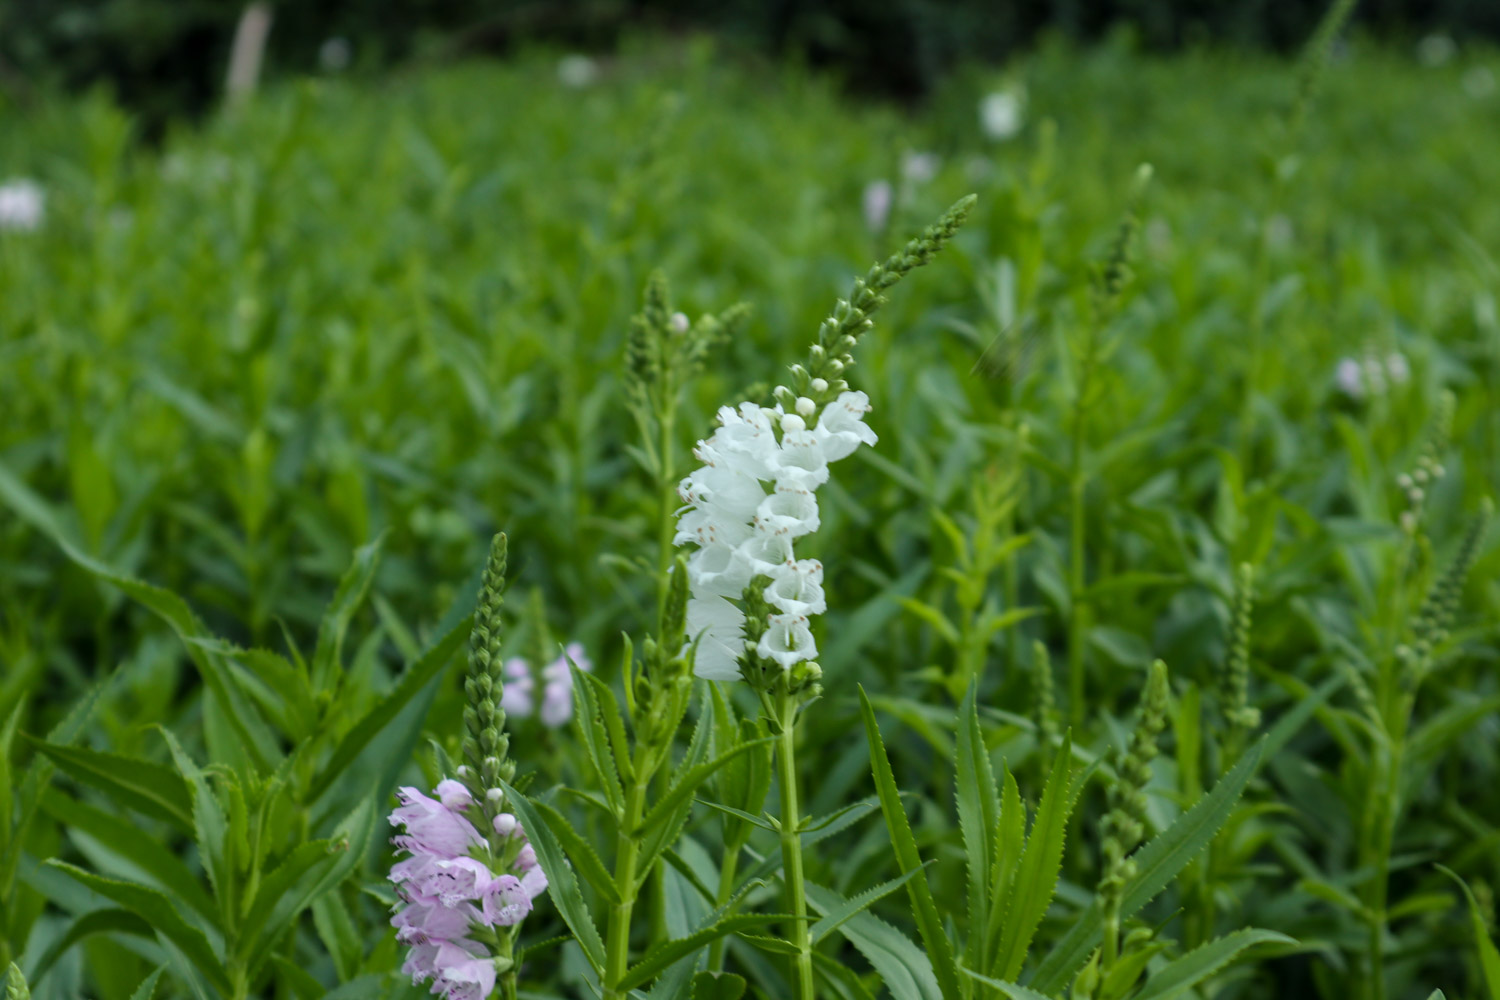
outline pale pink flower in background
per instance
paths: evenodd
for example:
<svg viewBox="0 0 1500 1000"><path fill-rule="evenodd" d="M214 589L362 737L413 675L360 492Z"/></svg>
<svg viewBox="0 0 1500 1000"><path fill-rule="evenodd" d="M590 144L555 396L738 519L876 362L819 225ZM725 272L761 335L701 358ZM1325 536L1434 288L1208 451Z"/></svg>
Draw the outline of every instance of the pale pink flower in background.
<svg viewBox="0 0 1500 1000"><path fill-rule="evenodd" d="M531 675L529 666L525 660L520 658L510 658L505 663L503 668L505 677L501 700L501 708L509 717L522 718L530 716L534 709L533 693L535 682Z"/></svg>
<svg viewBox="0 0 1500 1000"><path fill-rule="evenodd" d="M870 182L865 186L862 197L862 208L868 230L878 233L883 231L888 221L894 197L894 191L890 181L879 179Z"/></svg>

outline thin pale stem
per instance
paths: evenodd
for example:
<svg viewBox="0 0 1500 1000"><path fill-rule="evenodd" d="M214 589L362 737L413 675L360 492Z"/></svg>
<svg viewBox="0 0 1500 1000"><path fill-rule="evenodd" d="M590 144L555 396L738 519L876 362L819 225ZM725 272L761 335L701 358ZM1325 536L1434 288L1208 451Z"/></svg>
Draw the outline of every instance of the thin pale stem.
<svg viewBox="0 0 1500 1000"><path fill-rule="evenodd" d="M794 964L795 1000L815 1000L810 934L807 919L802 848L799 830L800 822L795 760L794 733L796 707L789 697L782 696L781 731L777 756L779 781L781 793L780 836L787 907L792 920L788 935L796 950Z"/></svg>

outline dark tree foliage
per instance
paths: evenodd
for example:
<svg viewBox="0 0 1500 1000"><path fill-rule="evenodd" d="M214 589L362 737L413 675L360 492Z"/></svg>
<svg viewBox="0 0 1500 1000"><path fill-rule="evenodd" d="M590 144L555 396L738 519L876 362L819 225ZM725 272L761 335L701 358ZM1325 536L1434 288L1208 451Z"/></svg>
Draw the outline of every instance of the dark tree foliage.
<svg viewBox="0 0 1500 1000"><path fill-rule="evenodd" d="M901 98L918 98L933 87L944 67L968 60L995 61L1047 31L1086 41L1126 24L1145 48L1168 49L1207 42L1285 50L1305 39L1327 4L1319 0L963 0L617 0L273 0L275 23L268 59L270 72L316 69L320 46L333 36L349 39L359 67L376 69L423 55L433 58L502 52L518 43L532 41L606 52L627 32L644 27L716 31L775 54L792 55L840 74L856 90ZM0 88L22 98L39 87L84 88L104 84L150 124L208 108L220 91L229 46L246 0L0 0ZM1439 29L1465 36L1500 37L1500 5L1487 0L1363 0L1356 16L1364 29L1383 35L1408 35Z"/></svg>

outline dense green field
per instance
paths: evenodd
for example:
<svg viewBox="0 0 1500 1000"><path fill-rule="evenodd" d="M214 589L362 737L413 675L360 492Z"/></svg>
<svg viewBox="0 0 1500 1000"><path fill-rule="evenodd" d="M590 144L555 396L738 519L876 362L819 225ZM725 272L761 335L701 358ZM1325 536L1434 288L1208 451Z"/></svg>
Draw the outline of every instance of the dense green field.
<svg viewBox="0 0 1500 1000"><path fill-rule="evenodd" d="M572 640L622 698L621 659L657 631L662 513L720 405L770 399L855 277L970 191L979 197L966 226L934 262L894 287L845 377L869 396L878 443L837 464L806 551L825 565L828 609L816 626L823 690L796 730L805 814L841 818L804 836L816 911L904 873L895 799L877 809L858 686L874 707L925 870L816 943L820 997L953 998L936 932L971 970L1038 990L1006 993L962 976L963 996L1500 998L1500 962L1488 933L1500 878L1500 533L1482 524L1500 484L1500 58L1470 51L1439 67L1353 42L1317 71L1223 51L1149 60L1116 45L1085 53L1047 48L1001 74L958 71L932 104L904 110L846 99L830 81L693 40L640 42L580 88L560 81L555 52L385 79L292 81L148 149L105 98L0 108L0 178L35 177L47 194L36 230L0 230L0 724L0 959L17 962L37 998L127 998L162 963L159 996L417 995L398 974L385 818L396 784L431 786L465 733L461 653L492 534L508 533L509 585L499 654L547 664ZM654 269L688 317L752 308L685 386L675 424L647 444L629 406L626 340ZM629 955L693 930L721 897L728 803L736 790L722 772L698 791L681 840L644 883ZM1035 908L1040 927L982 967L969 873L996 783L1054 824L1034 840L1066 845L1054 896L1037 846L1001 929ZM512 713L509 760L614 872L618 817L557 785L599 792L590 732ZM1156 838L1161 884L1125 912L1114 981L1094 986L1061 958L1117 851ZM761 997L792 997L783 924L749 924L674 969L721 960ZM584 905L603 928L610 901L565 833L580 887L564 915L556 866L520 943L566 935ZM592 997L586 948L569 941L525 960L520 996ZM739 911L784 914L776 832L748 827L741 878L763 864ZM1006 141L985 137L976 107L998 88L1024 93L1024 128ZM1286 937L1238 938L1171 993L1172 962L1214 938L1253 926ZM1157 657L1171 677L1154 761L1138 718ZM700 681L676 743L681 754L714 702ZM872 229L862 204L875 181L891 182L890 216ZM1080 797L1070 820L1043 794L1051 771ZM719 688L751 719L757 698L739 683ZM782 816L777 793L738 808Z"/></svg>

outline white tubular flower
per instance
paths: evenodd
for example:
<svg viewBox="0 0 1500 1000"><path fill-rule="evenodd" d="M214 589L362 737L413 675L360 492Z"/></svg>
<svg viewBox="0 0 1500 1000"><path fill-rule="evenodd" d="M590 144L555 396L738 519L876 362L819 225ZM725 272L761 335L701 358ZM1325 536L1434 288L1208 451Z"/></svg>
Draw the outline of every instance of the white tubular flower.
<svg viewBox="0 0 1500 1000"><path fill-rule="evenodd" d="M777 484L787 484L811 491L826 483L829 477L828 456L814 431L803 429L784 433L781 448L776 457L775 476Z"/></svg>
<svg viewBox="0 0 1500 1000"><path fill-rule="evenodd" d="M864 415L871 410L867 394L860 391L843 392L835 402L826 407L812 433L820 442L827 461L837 461L853 453L861 443L874 446L878 439L874 431L864 423Z"/></svg>
<svg viewBox="0 0 1500 1000"><path fill-rule="evenodd" d="M702 548L689 557L687 564L694 595L699 596L707 595L728 598L738 598L749 584L753 575L749 562L739 556L737 550L726 545L710 545Z"/></svg>
<svg viewBox="0 0 1500 1000"><path fill-rule="evenodd" d="M689 640L698 642L694 673L712 680L737 680L746 646L744 611L736 604L756 577L770 578L763 595L775 612L751 634L759 636L754 652L787 670L817 655L808 617L826 612L822 564L814 560L796 560L792 542L817 530L820 520L815 491L829 479L829 462L849 455L861 444L874 444L877 436L863 423L870 404L863 392L846 392L822 410L810 396L797 397L791 413L779 406L764 408L749 402L718 410L719 427L693 451L701 465L680 482L679 493L685 505L678 515L675 543L698 546L686 562L691 595L685 616ZM825 392L827 383L809 385L813 392Z"/></svg>
<svg viewBox="0 0 1500 1000"><path fill-rule="evenodd" d="M752 578L759 575L776 576L793 559L792 540L784 534L771 534L763 532L756 532L735 550L736 556L748 566Z"/></svg>
<svg viewBox="0 0 1500 1000"><path fill-rule="evenodd" d="M790 670L796 663L813 659L818 654L807 616L787 614L774 614L769 617L769 627L762 637L757 647L757 653L764 658L776 661L783 669Z"/></svg>
<svg viewBox="0 0 1500 1000"><path fill-rule="evenodd" d="M691 637L701 635L695 660L695 675L712 680L736 680L740 675L738 661L743 648L744 613L722 596L713 596L705 598L695 597L689 600L686 611L686 630Z"/></svg>
<svg viewBox="0 0 1500 1000"><path fill-rule="evenodd" d="M812 533L819 527L820 521L816 498L811 491L789 484L777 486L776 491L761 501L754 515L754 525L760 531L771 534L785 534L794 539Z"/></svg>
<svg viewBox="0 0 1500 1000"><path fill-rule="evenodd" d="M822 586L823 566L818 560L800 560L781 570L765 592L766 600L784 614L803 617L826 612L826 601Z"/></svg>

